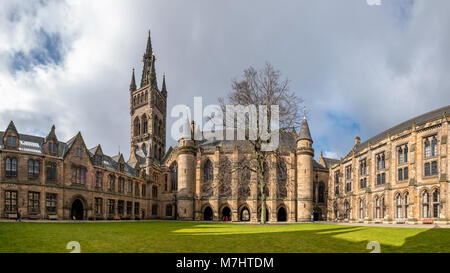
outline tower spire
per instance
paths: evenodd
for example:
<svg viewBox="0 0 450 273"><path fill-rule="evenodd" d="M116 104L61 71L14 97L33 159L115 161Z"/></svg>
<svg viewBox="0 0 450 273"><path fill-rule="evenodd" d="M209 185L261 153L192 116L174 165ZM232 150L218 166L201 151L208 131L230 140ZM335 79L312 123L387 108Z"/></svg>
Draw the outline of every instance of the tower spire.
<svg viewBox="0 0 450 273"><path fill-rule="evenodd" d="M154 54L152 54L152 59L151 68L149 76L149 84L151 85L152 89L158 89L157 84L156 72L155 68L155 64L156 58Z"/></svg>
<svg viewBox="0 0 450 273"><path fill-rule="evenodd" d="M135 69L133 68L132 72L132 76L130 86L130 91L135 91L136 89L135 74Z"/></svg>
<svg viewBox="0 0 450 273"><path fill-rule="evenodd" d="M151 38L151 34L150 29L148 33L148 37L146 51L145 55L150 56L151 56L153 52L152 47Z"/></svg>
<svg viewBox="0 0 450 273"><path fill-rule="evenodd" d="M167 98L167 91L165 77L165 72L163 75L163 80L161 92L165 98L166 96Z"/></svg>
<svg viewBox="0 0 450 273"><path fill-rule="evenodd" d="M143 66L141 82L141 87L148 85L150 82L150 77L153 55L154 57L153 52L151 41L151 34L149 29L148 39L147 44L146 51L143 57Z"/></svg>

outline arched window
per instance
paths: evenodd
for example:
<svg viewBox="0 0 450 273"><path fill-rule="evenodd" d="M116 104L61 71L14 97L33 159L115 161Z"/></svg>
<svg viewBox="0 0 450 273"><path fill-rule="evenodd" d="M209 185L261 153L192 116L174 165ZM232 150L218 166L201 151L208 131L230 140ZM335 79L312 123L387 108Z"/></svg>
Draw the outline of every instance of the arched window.
<svg viewBox="0 0 450 273"><path fill-rule="evenodd" d="M364 219L364 202L361 198L359 204L359 215L361 220Z"/></svg>
<svg viewBox="0 0 450 273"><path fill-rule="evenodd" d="M213 181L213 166L212 162L208 159L207 159L204 165L203 172L203 177L204 179L202 187L202 195L205 197L209 197L213 195L213 189L212 185Z"/></svg>
<svg viewBox="0 0 450 273"><path fill-rule="evenodd" d="M171 165L170 169L171 177L171 185L172 191L177 190L178 190L178 167L177 162L175 162Z"/></svg>
<svg viewBox="0 0 450 273"><path fill-rule="evenodd" d="M134 136L139 136L140 134L140 122L138 117L136 117L134 121Z"/></svg>
<svg viewBox="0 0 450 273"><path fill-rule="evenodd" d="M396 198L396 202L397 210L396 217L397 219L401 219L402 217L402 198L400 194L398 194Z"/></svg>
<svg viewBox="0 0 450 273"><path fill-rule="evenodd" d="M287 181L287 171L286 166L284 160L280 159L277 163L277 198L286 198L287 196L287 189L286 185ZM319 197L320 195L320 187L319 189ZM319 202L321 202L320 199Z"/></svg>
<svg viewBox="0 0 450 273"><path fill-rule="evenodd" d="M404 157L403 150L401 147L399 147L398 152L398 164L402 164L403 162Z"/></svg>
<svg viewBox="0 0 450 273"><path fill-rule="evenodd" d="M345 201L344 206L345 213L344 215L345 219L349 219L350 217L350 205L348 201Z"/></svg>
<svg viewBox="0 0 450 273"><path fill-rule="evenodd" d="M325 184L323 182L319 182L318 195L318 202L320 203L324 203L325 201Z"/></svg>
<svg viewBox="0 0 450 273"><path fill-rule="evenodd" d="M433 137L431 144L431 155L433 156L437 156L437 141L436 137Z"/></svg>
<svg viewBox="0 0 450 273"><path fill-rule="evenodd" d="M403 151L404 157L404 161L405 163L408 162L408 146L405 146Z"/></svg>
<svg viewBox="0 0 450 273"><path fill-rule="evenodd" d="M381 205L380 198L378 197L376 197L375 201L376 209L375 213L376 215L376 219L380 219L381 217Z"/></svg>
<svg viewBox="0 0 450 273"><path fill-rule="evenodd" d="M424 156L426 157L430 157L431 155L431 151L430 142L427 138L424 143Z"/></svg>
<svg viewBox="0 0 450 273"><path fill-rule="evenodd" d="M143 122L142 128L143 126L143 132L144 134L148 133L148 121L146 116L144 114L143 120L142 124Z"/></svg>
<svg viewBox="0 0 450 273"><path fill-rule="evenodd" d="M96 188L101 188L102 186L102 173L100 172L96 172L96 176L95 185Z"/></svg>
<svg viewBox="0 0 450 273"><path fill-rule="evenodd" d="M204 181L209 181L213 180L213 166L212 162L209 159L205 161L204 168Z"/></svg>
<svg viewBox="0 0 450 273"><path fill-rule="evenodd" d="M231 163L227 156L223 156L225 157L222 157L219 164L220 164L219 169L218 167L219 172L218 176L219 190L219 195L222 197L228 197L232 195L231 181L232 179L231 175L232 175L232 169Z"/></svg>
<svg viewBox="0 0 450 273"><path fill-rule="evenodd" d="M123 193L124 192L125 184L125 179L123 177L119 177L118 182L118 191L119 193Z"/></svg>
<svg viewBox="0 0 450 273"><path fill-rule="evenodd" d="M405 213L404 215L406 216L403 216L407 219L409 216L409 194L410 193L406 192L404 197L405 201L405 207L404 211Z"/></svg>
<svg viewBox="0 0 450 273"><path fill-rule="evenodd" d="M436 191L435 189L432 195L433 197L432 204L433 202L433 218L439 218L440 198L439 190L437 188Z"/></svg>
<svg viewBox="0 0 450 273"><path fill-rule="evenodd" d="M422 198L423 218L428 218L430 217L429 212L429 195L427 191L426 191L422 194Z"/></svg>
<svg viewBox="0 0 450 273"><path fill-rule="evenodd" d="M244 168L240 173L240 180L238 194L240 198L245 198L250 196L251 192L250 188L251 172L249 168ZM248 161L244 161L242 165L247 166L248 166L249 162Z"/></svg>
<svg viewBox="0 0 450 273"><path fill-rule="evenodd" d="M111 174L110 176L109 174L109 190L110 192L114 192L115 190L115 176Z"/></svg>

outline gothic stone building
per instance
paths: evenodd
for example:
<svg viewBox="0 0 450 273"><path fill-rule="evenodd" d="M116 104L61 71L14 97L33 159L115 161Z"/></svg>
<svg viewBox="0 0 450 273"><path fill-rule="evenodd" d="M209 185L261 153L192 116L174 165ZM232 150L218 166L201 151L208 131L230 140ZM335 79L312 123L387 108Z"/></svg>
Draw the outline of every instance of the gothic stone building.
<svg viewBox="0 0 450 273"><path fill-rule="evenodd" d="M450 159L447 154L450 147L448 140L450 119L446 116L450 109L450 105L404 122L361 143L360 138L356 136L354 148L336 164L332 165L330 169L328 207L327 219L355 222L370 223L448 223L450 218L449 187L448 174L450 170Z"/></svg>
<svg viewBox="0 0 450 273"><path fill-rule="evenodd" d="M156 59L149 34L140 84L138 89L133 71L129 92L131 125L130 156L126 162L121 154L110 156L104 154L100 145L88 150L80 132L67 142L58 141L54 125L46 138L19 133L12 121L0 137L0 217L14 219L19 213L26 219L109 219L224 220L257 222L261 213L261 201L256 174L249 171L232 171L236 165L252 156L252 151L244 141L193 140L195 125L187 120L183 128L186 133L177 147L166 150L166 122L168 93L165 78L160 89L157 83L155 64ZM344 159L336 160L320 156L318 161L314 160L313 141L305 118L299 132L282 133L280 137L279 157L270 159L266 167L267 221L272 222L282 221L293 222L310 221L311 217L321 220L421 222L433 220L446 221L449 212L446 174L448 170L447 145L448 128L447 107L422 116L393 128L360 145L358 137L354 148Z"/></svg>

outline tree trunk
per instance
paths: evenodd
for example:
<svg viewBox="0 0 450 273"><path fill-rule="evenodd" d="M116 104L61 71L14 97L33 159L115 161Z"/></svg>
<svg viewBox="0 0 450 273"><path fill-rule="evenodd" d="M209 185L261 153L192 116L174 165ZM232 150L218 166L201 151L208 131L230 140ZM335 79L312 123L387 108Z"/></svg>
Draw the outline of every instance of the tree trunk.
<svg viewBox="0 0 450 273"><path fill-rule="evenodd" d="M265 224L266 222L266 204L265 187L265 182L261 182L263 183L260 183L261 201L261 224Z"/></svg>

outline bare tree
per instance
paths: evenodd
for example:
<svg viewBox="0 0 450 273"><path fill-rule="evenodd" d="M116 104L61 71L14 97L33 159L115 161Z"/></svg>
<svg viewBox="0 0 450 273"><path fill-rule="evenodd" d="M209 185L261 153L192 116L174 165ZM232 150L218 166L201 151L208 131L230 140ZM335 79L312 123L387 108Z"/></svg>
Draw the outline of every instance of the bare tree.
<svg viewBox="0 0 450 273"><path fill-rule="evenodd" d="M267 106L267 126L266 130L270 131L271 106L276 105L279 107L279 128L277 133L280 134L287 132L292 133L293 128L299 127L301 122L301 107L303 103L303 99L299 98L295 93L289 90L289 79L282 79L279 71L275 69L267 62L262 70L258 71L252 67L244 71L242 80L232 80L232 91L224 98L219 98L219 103L224 113L226 113L226 105L244 105L242 106L255 105L257 110L261 106ZM240 196L244 197L249 195L249 172L255 172L257 177L258 197L261 202L261 210L260 219L261 223L266 223L266 199L269 193L268 177L270 164L271 162L270 157L275 157L277 164L277 180L282 182L277 187L280 191L278 197L283 198L287 193L288 188L292 188L290 181L287 177L286 166L281 156L280 147L275 150L269 151L262 149L263 144L271 141L265 139L258 120L257 128L256 139L248 137L250 132L246 131L245 138L246 146L250 148L249 156L241 160L234 166L232 171L240 171L238 191ZM225 119L232 118L236 128L240 126L234 116L226 116ZM250 114L246 113L245 119L245 123L248 124ZM222 175L218 178L225 178L226 174Z"/></svg>

